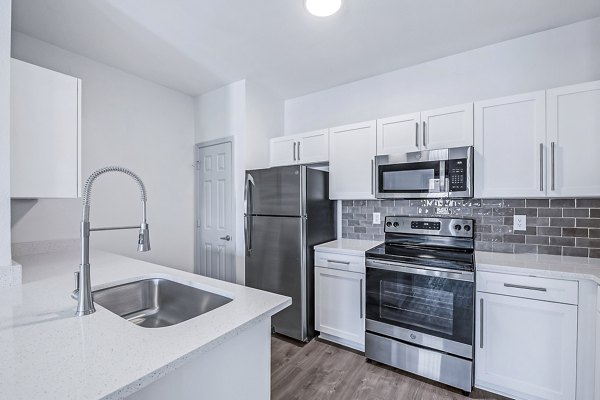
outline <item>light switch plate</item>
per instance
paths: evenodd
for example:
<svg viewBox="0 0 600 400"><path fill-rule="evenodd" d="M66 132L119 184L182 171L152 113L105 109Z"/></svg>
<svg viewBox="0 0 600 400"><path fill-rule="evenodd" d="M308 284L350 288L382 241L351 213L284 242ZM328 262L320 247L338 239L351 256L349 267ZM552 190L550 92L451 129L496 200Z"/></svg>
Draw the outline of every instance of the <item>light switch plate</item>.
<svg viewBox="0 0 600 400"><path fill-rule="evenodd" d="M381 224L381 217L379 212L374 212L373 215L373 224Z"/></svg>
<svg viewBox="0 0 600 400"><path fill-rule="evenodd" d="M526 215L514 215L514 221L513 230L516 231L525 231L526 229Z"/></svg>

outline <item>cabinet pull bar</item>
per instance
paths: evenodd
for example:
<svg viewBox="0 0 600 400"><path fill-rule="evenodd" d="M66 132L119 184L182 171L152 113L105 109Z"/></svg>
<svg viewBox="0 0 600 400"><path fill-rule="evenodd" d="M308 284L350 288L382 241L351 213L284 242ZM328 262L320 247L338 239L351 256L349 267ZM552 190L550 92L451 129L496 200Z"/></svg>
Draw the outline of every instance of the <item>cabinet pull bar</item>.
<svg viewBox="0 0 600 400"><path fill-rule="evenodd" d="M543 143L540 143L540 191L544 192L544 162L543 147Z"/></svg>
<svg viewBox="0 0 600 400"><path fill-rule="evenodd" d="M359 301L360 319L363 319L363 305L362 307L363 301L363 279L360 279L359 286L360 284L360 294Z"/></svg>
<svg viewBox="0 0 600 400"><path fill-rule="evenodd" d="M555 142L551 142L551 190L554 191L555 189Z"/></svg>
<svg viewBox="0 0 600 400"><path fill-rule="evenodd" d="M521 285L506 283L504 283L504 287L510 288L514 288L521 289L538 291L542 292L546 292L548 290L545 288L541 287L537 287Z"/></svg>
<svg viewBox="0 0 600 400"><path fill-rule="evenodd" d="M484 343L483 335L484 329L484 301L482 297L480 300L480 348L483 349Z"/></svg>
<svg viewBox="0 0 600 400"><path fill-rule="evenodd" d="M301 142L297 142L297 158L299 162L301 160L300 153L300 148Z"/></svg>
<svg viewBox="0 0 600 400"><path fill-rule="evenodd" d="M418 149L419 145L419 123L417 122L414 124L416 125L415 138L415 145Z"/></svg>
<svg viewBox="0 0 600 400"><path fill-rule="evenodd" d="M371 186L371 194L374 195L375 191L375 185L374 168L374 161L375 160L371 159L371 177L372 181Z"/></svg>
<svg viewBox="0 0 600 400"><path fill-rule="evenodd" d="M293 145L293 161L296 161L296 142L294 142Z"/></svg>
<svg viewBox="0 0 600 400"><path fill-rule="evenodd" d="M423 139L422 144L423 142L423 147L426 147L427 145L427 140L426 136L427 130L427 124L424 120L423 123L423 129L422 127L423 135Z"/></svg>
<svg viewBox="0 0 600 400"><path fill-rule="evenodd" d="M328 259L326 261L329 263L334 263L348 265L351 263L347 261L340 261Z"/></svg>

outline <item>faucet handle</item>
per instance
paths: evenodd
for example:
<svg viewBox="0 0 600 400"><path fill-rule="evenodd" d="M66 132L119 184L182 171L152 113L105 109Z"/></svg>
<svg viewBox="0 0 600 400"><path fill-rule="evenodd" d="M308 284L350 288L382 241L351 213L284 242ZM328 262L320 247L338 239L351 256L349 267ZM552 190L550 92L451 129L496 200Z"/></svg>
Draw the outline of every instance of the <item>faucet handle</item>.
<svg viewBox="0 0 600 400"><path fill-rule="evenodd" d="M75 282L75 291L79 291L80 287L79 286L79 281L80 271L76 271L74 272Z"/></svg>

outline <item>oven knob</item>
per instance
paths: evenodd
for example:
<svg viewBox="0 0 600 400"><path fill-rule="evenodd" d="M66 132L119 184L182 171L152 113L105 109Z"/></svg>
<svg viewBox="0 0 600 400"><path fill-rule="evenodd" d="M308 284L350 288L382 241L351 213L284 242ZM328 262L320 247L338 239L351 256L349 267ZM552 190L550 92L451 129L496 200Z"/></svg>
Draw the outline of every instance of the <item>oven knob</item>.
<svg viewBox="0 0 600 400"><path fill-rule="evenodd" d="M469 225L465 225L464 228L465 231L468 232L472 229L471 228Z"/></svg>
<svg viewBox="0 0 600 400"><path fill-rule="evenodd" d="M398 222L394 222L393 225L395 228L399 227L399 223Z"/></svg>
<svg viewBox="0 0 600 400"><path fill-rule="evenodd" d="M410 337L412 340L416 340L416 335L412 333L411 332Z"/></svg>
<svg viewBox="0 0 600 400"><path fill-rule="evenodd" d="M454 228L456 231L460 231L462 227L460 226L462 225L458 225L458 224L454 226Z"/></svg>
<svg viewBox="0 0 600 400"><path fill-rule="evenodd" d="M388 221L386 224L387 227L391 227L392 225L392 223Z"/></svg>

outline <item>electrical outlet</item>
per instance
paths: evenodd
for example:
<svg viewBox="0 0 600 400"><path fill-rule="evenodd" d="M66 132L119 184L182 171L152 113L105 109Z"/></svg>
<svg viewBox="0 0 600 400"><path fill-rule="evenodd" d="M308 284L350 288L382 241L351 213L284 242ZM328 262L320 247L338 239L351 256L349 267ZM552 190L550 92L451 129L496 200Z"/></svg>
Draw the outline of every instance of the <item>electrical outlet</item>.
<svg viewBox="0 0 600 400"><path fill-rule="evenodd" d="M381 224L381 217L379 212L374 212L373 215L373 224Z"/></svg>
<svg viewBox="0 0 600 400"><path fill-rule="evenodd" d="M525 231L526 229L526 215L514 215L514 223L513 230L516 231Z"/></svg>

